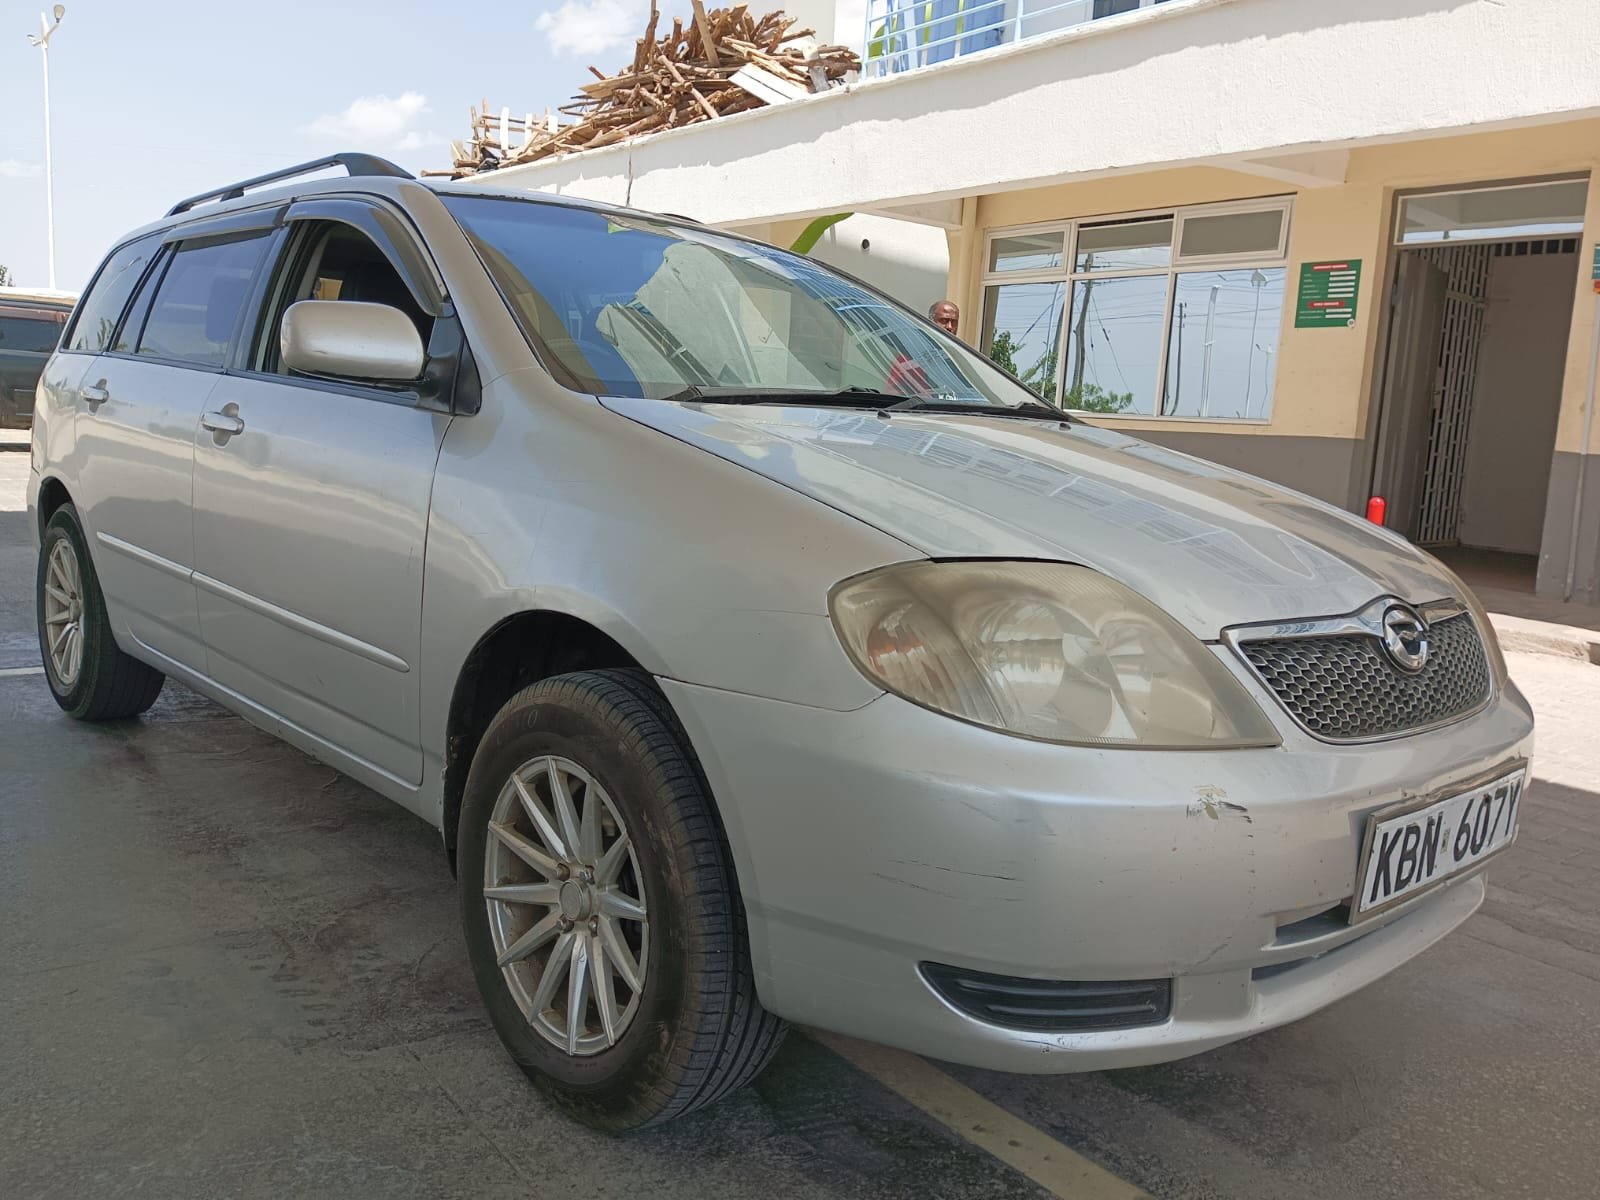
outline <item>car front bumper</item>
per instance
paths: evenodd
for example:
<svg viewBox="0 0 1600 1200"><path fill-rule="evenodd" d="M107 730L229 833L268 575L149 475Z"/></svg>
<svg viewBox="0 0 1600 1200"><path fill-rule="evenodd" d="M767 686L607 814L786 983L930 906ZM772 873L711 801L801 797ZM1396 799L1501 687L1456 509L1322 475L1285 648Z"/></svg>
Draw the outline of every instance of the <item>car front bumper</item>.
<svg viewBox="0 0 1600 1200"><path fill-rule="evenodd" d="M1064 1072L1146 1064L1189 1055L1307 1015L1398 968L1465 920L1483 900L1482 870L1470 872L1375 919L1351 927L1337 908L1351 898L1366 816L1401 799L1443 793L1532 753L1532 713L1512 686L1474 717L1426 734L1362 746L1331 746L1294 734L1279 748L1180 752L1050 746L972 727L886 695L853 712L829 711L661 680L699 754L724 818L745 898L760 997L769 1010L796 1021L964 1064L1020 1072ZM1063 980L1173 980L1171 1015L1158 1024L1095 1032L1018 1031L978 1020L945 1003L917 969L925 961L1014 978Z"/></svg>

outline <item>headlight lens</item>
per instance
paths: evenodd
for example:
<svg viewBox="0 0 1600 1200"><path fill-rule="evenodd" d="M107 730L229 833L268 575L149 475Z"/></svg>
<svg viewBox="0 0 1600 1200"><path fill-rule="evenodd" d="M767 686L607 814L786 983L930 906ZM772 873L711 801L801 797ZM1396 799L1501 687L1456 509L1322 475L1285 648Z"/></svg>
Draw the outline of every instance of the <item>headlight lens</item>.
<svg viewBox="0 0 1600 1200"><path fill-rule="evenodd" d="M1185 749L1278 745L1278 735L1243 687L1202 643L1164 612L1126 587L1093 570L1075 565L1020 562L905 563L844 582L830 595L830 609L842 642L856 665L873 681L913 703L977 724L1044 741L1085 745Z"/></svg>

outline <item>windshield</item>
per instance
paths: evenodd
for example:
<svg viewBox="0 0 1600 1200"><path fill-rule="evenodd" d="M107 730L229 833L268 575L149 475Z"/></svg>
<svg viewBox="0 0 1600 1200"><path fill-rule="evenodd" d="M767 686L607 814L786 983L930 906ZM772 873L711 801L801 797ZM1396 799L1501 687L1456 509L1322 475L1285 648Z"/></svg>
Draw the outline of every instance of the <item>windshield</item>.
<svg viewBox="0 0 1600 1200"><path fill-rule="evenodd" d="M879 393L933 403L1008 408L1037 405L1037 397L947 334L881 296L803 256L663 219L608 213L529 200L444 194L441 198L462 226L542 359L566 386L599 394L660 399L811 395L838 399L845 393Z"/></svg>

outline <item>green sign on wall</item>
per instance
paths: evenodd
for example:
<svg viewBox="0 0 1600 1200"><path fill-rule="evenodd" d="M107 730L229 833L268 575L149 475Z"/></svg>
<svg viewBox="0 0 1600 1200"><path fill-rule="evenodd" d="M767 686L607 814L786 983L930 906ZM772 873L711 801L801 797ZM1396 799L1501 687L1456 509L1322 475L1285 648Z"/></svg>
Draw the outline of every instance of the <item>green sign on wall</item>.
<svg viewBox="0 0 1600 1200"><path fill-rule="evenodd" d="M1355 324L1362 262L1358 258L1334 261L1305 263L1301 266L1295 328L1347 328Z"/></svg>

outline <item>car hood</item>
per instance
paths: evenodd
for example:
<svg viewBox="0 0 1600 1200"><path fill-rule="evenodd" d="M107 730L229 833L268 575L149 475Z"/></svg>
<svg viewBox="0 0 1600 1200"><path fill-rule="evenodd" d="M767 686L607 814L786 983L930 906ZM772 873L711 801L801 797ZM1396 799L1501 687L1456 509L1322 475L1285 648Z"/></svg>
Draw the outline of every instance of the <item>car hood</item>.
<svg viewBox="0 0 1600 1200"><path fill-rule="evenodd" d="M1435 561L1388 532L1304 494L1106 429L1083 424L944 414L897 413L759 405L682 404L655 400L606 398L603 403L623 415L727 459L870 524L933 558L1017 558L1074 562L1102 571L1150 598L1201 638L1214 639L1225 625L1348 613L1387 593L1418 603L1453 595L1457 586Z"/></svg>

